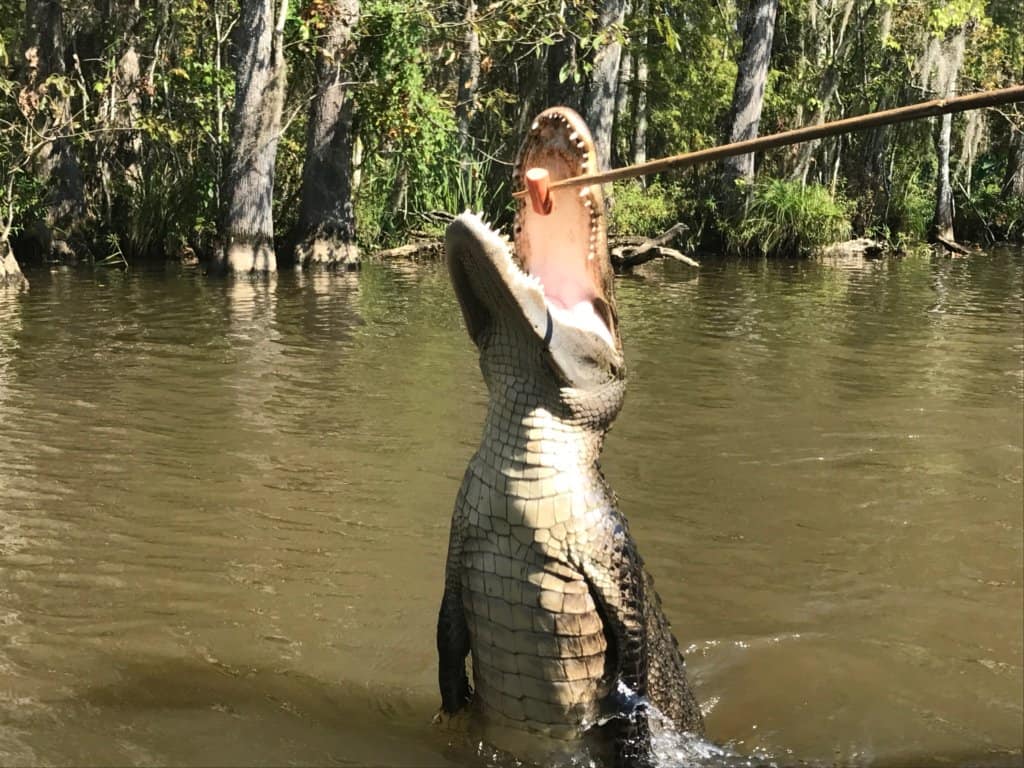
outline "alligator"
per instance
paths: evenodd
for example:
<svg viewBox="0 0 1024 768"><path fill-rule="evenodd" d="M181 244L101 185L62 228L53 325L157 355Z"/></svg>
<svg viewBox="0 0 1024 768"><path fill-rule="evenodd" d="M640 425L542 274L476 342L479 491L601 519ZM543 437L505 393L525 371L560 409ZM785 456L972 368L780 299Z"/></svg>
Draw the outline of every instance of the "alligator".
<svg viewBox="0 0 1024 768"><path fill-rule="evenodd" d="M702 715L686 678L685 663L623 515L598 463L605 436L623 403L626 378L607 242L604 200L599 186L551 189L552 213L544 216L522 201L515 216L513 243L494 230L478 215L467 211L450 224L444 237L449 271L469 335L479 350L479 364L489 395L482 440L465 473L454 507L437 635L442 712L451 715L469 706L491 729L530 733L558 743L601 744L617 765L645 765L652 759L650 740L654 710L676 730L703 735ZM521 189L526 169L547 168L551 181L597 170L590 131L576 112L557 106L539 114L524 140L513 169L513 185ZM472 658L472 687L467 670L466 655Z"/></svg>

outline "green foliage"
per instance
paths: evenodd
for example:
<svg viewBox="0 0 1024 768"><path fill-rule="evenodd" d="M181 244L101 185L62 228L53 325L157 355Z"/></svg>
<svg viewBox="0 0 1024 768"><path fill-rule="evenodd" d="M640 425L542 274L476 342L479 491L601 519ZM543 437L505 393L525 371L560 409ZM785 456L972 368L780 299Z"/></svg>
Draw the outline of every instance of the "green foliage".
<svg viewBox="0 0 1024 768"><path fill-rule="evenodd" d="M426 5L377 0L364 7L358 57L367 67L357 95L358 117L365 143L367 161L364 168L369 204L360 206L359 215L372 217L373 223L363 221L360 231L373 241L379 233L391 233L421 213L437 210L451 210L458 201L451 182L458 171L455 122L451 105L438 93L429 87L431 33L436 23Z"/></svg>
<svg viewBox="0 0 1024 768"><path fill-rule="evenodd" d="M187 244L209 242L215 235L215 220L208 217L215 212L211 190L203 185L203 169L179 166L171 153L164 151L147 155L140 164L147 172L122 176L117 182L116 195L126 203L113 212L108 224L126 259L132 260L175 255Z"/></svg>
<svg viewBox="0 0 1024 768"><path fill-rule="evenodd" d="M927 236L934 212L935 203L934 184L932 180L935 174L932 167L927 183L923 182L920 172L915 169L905 175L899 175L894 179L886 223L890 231L912 239L924 240Z"/></svg>
<svg viewBox="0 0 1024 768"><path fill-rule="evenodd" d="M980 0L944 0L932 8L929 20L932 34L940 35L952 28L960 26L972 19L984 19L985 3Z"/></svg>
<svg viewBox="0 0 1024 768"><path fill-rule="evenodd" d="M649 131L647 153L650 158L711 147L721 142L721 125L730 105L736 75L734 26L736 13L733 4L718 5L701 3L672 2L664 14L656 14L656 26L650 31L646 49L635 42L629 46L634 55L646 55L651 63L647 87ZM616 121L616 130L631 132L634 124L627 114L625 120ZM639 24L647 23L645 19L638 19Z"/></svg>
<svg viewBox="0 0 1024 768"><path fill-rule="evenodd" d="M1013 194L1003 177L1005 172L997 158L986 154L975 166L975 175L969 192L962 184L957 188L958 232L961 237L979 242L1024 241L1024 197Z"/></svg>
<svg viewBox="0 0 1024 768"><path fill-rule="evenodd" d="M609 226L614 233L624 235L652 236L665 230L676 221L676 207L672 196L677 190L673 188L666 188L656 182L649 185L646 189L637 180L614 184Z"/></svg>
<svg viewBox="0 0 1024 768"><path fill-rule="evenodd" d="M738 252L786 256L805 255L820 247L849 238L851 228L846 201L832 197L827 189L817 184L804 185L798 182L778 179L768 179L756 183L752 189L746 213L737 225L730 229L729 242L732 249Z"/></svg>

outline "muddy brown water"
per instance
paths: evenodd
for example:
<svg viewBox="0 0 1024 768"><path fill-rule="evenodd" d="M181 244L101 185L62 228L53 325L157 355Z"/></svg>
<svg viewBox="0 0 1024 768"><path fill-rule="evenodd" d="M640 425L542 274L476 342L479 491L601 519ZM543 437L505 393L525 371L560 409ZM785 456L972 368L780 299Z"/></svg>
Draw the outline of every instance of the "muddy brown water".
<svg viewBox="0 0 1024 768"><path fill-rule="evenodd" d="M463 468L478 439L486 395L443 268L370 265L358 276L281 276L270 285L210 281L193 272L35 272L29 292L0 291L0 765L513 765L429 724L437 706L434 630L450 511ZM625 408L608 440L604 461L682 643L712 739L738 753L789 765L1021 765L1024 736L1024 526L1022 522L1024 252L1004 249L964 261L921 258L875 263L710 263L699 272L665 264L617 283L631 382Z"/></svg>

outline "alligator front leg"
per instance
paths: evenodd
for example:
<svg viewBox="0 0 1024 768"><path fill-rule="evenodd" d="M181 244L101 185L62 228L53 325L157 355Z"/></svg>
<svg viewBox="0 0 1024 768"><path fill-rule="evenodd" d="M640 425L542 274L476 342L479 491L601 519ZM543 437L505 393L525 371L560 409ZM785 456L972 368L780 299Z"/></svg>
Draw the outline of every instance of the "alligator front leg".
<svg viewBox="0 0 1024 768"><path fill-rule="evenodd" d="M442 711L447 714L454 714L468 703L472 694L466 669L466 658L470 651L470 637L462 600L460 575L458 570L461 557L462 535L456 519L451 528L445 578L445 587L439 613L437 629L437 648L439 659L439 685L442 702Z"/></svg>
<svg viewBox="0 0 1024 768"><path fill-rule="evenodd" d="M454 714L468 703L472 694L466 670L466 658L470 650L469 634L460 595L446 588L439 613L437 632L437 647L439 658L439 685L442 702L442 711L448 714Z"/></svg>
<svg viewBox="0 0 1024 768"><path fill-rule="evenodd" d="M646 698L648 675L648 645L644 622L645 584L643 565L624 521L616 514L610 514L606 519L601 536L580 565L605 626L611 648L614 675L609 698L616 715L608 726L613 730L617 766L621 768L635 768L649 765L651 761L649 725L642 703Z"/></svg>

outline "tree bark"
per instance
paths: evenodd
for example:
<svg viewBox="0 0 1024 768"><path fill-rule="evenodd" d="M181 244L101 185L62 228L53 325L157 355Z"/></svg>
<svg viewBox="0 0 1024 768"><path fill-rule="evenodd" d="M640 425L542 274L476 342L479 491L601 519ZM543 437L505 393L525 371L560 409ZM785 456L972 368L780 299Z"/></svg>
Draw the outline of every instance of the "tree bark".
<svg viewBox="0 0 1024 768"><path fill-rule="evenodd" d="M605 170L610 168L618 77L622 51L622 45L619 39L626 12L627 0L601 0L597 30L606 38L595 53L585 101L585 118L593 137L597 155L598 170Z"/></svg>
<svg viewBox="0 0 1024 768"><path fill-rule="evenodd" d="M352 268L359 263L353 195L354 138L353 123L353 100L350 90L353 30L358 21L360 9L358 0L336 0L317 62L317 92L311 105L307 138L307 155L303 171L302 199L299 224L300 242L297 253L301 265Z"/></svg>
<svg viewBox="0 0 1024 768"><path fill-rule="evenodd" d="M221 265L225 270L237 273L276 272L276 256L274 251L272 206L276 153L281 127L281 116L285 92L286 70L283 48L283 26L288 0L282 0L276 24L271 0L242 0L242 16L238 29L240 54L236 74L236 92L228 167L227 212Z"/></svg>
<svg viewBox="0 0 1024 768"><path fill-rule="evenodd" d="M771 54L778 4L778 0L750 0L740 25L743 33L743 42L733 96L726 143L731 143L756 138L763 106L764 94ZM724 180L727 191L731 192L737 179L752 181L754 177L754 155L750 153L724 160Z"/></svg>
<svg viewBox="0 0 1024 768"><path fill-rule="evenodd" d="M63 89L47 82L49 78L66 76L66 44L62 6L59 0L27 0L25 10L23 91L18 95L19 107L37 135L43 138L64 136L71 131L72 107L69 94L72 88ZM84 225L86 210L82 174L70 140L66 138L51 138L36 153L34 171L47 190L44 219L28 227L45 259L60 253L74 255L65 241L73 236Z"/></svg>

